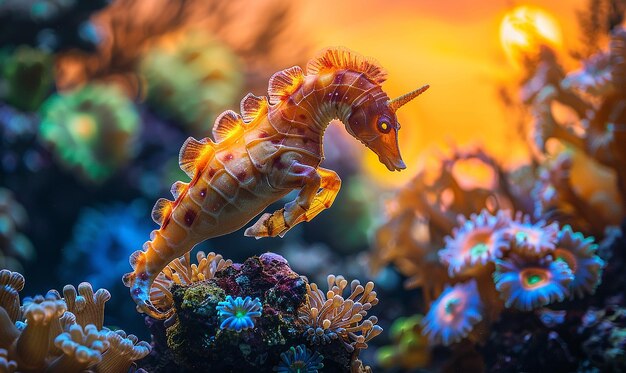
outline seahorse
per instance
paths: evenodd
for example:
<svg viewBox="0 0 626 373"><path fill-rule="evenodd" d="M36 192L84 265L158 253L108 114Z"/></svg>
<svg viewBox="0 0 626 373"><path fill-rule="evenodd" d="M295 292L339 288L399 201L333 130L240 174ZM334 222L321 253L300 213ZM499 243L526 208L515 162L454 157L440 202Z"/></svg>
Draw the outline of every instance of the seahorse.
<svg viewBox="0 0 626 373"><path fill-rule="evenodd" d="M396 110L428 89L428 84L391 101L381 87L386 78L386 72L377 62L344 48L329 48L307 63L306 75L298 65L276 73L269 80L268 97L258 97L250 93L241 100L241 115L228 109L216 119L212 132L215 142L208 138L197 140L191 137L183 144L179 156L180 166L192 180L188 183L176 181L171 190L175 200L158 199L151 215L160 228L153 231L141 250L134 252L129 259L134 272L125 274L123 279L140 311L160 320L171 316L175 310L160 310L153 305L149 295L154 279L167 264L190 251L199 242L240 229L269 206L294 190L299 190L297 197L278 211L263 214L244 234L253 237L281 236L298 223L307 222L332 205L341 185L341 179L334 171L320 167L323 156L322 142L325 129L333 118L341 120L349 133L378 155L379 159L390 171L405 169L398 145L399 124L396 115Z"/></svg>

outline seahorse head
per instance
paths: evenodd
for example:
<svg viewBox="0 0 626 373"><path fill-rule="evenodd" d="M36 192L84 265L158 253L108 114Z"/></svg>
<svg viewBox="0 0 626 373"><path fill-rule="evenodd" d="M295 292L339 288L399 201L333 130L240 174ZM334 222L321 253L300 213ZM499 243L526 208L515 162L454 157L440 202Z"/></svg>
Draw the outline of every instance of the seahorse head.
<svg viewBox="0 0 626 373"><path fill-rule="evenodd" d="M427 85L416 90L392 100L389 100L387 95L379 88L380 92L373 92L362 102L353 108L346 124L346 128L350 134L359 140L379 156L379 160L391 171L401 170L407 168L401 156L398 143L398 133L400 126L396 114L397 109L425 91L429 86Z"/></svg>

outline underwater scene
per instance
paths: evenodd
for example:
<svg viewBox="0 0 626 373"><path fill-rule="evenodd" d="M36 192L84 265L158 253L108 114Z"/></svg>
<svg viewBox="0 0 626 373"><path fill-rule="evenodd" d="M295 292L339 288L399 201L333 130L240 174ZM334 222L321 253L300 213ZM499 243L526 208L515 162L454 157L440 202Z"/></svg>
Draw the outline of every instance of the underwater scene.
<svg viewBox="0 0 626 373"><path fill-rule="evenodd" d="M301 373L436 372L626 372L626 0L429 1L149 0L0 0L0 373L263 372Z"/></svg>

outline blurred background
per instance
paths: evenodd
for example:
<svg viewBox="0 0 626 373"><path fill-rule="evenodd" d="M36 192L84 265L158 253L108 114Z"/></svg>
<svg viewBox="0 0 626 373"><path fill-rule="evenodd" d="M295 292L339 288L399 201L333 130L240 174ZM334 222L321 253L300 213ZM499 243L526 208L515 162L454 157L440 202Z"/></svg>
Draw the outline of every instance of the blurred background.
<svg viewBox="0 0 626 373"><path fill-rule="evenodd" d="M226 109L238 110L240 101L247 92L265 96L270 75L293 65L303 66L324 47L344 46L375 59L389 72L383 87L392 98L428 83L431 90L397 113L401 123L400 146L407 170L390 174L373 153L351 138L338 123L330 126L325 138L325 167L336 170L345 182L334 206L312 222L298 226L283 239L246 239L241 231L203 243L199 249L214 251L236 261L271 250L284 255L296 271L322 283L327 273L340 273L349 278L374 279L380 290L382 325L387 329L392 321L424 307L419 291L402 289L406 274L387 264L372 273L370 263L375 229L385 222L389 198L433 162L462 148L480 148L504 170L511 170L533 159L531 117L521 98L520 87L530 76L525 58L545 44L556 54L563 69L579 69L581 61L608 43L610 7L620 2L595 0L513 1L330 1L293 2L278 0L255 1L195 0L165 1L143 0L6 0L0 2L0 259L2 267L21 271L27 279L25 295L86 281L113 292L105 324L118 325L141 336L141 319L120 279L129 268L127 256L139 248L156 226L149 217L154 202L161 197L169 198L170 184L187 178L177 165L179 148L188 136L208 137L215 117ZM457 168L466 184L489 185L494 177L493 171L468 161ZM375 347L363 352L364 360L374 364Z"/></svg>

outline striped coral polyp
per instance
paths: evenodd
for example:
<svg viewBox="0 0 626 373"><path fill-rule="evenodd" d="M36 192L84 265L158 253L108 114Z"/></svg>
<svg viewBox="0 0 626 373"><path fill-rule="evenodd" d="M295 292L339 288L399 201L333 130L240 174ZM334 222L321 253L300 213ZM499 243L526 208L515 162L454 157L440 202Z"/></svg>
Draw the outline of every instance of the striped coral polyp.
<svg viewBox="0 0 626 373"><path fill-rule="evenodd" d="M553 223L549 224L542 220L532 223L530 216L518 212L510 223L510 227L506 230L506 234L509 235L518 248L525 250L526 254L533 253L537 255L544 255L554 250L559 229L557 223Z"/></svg>
<svg viewBox="0 0 626 373"><path fill-rule="evenodd" d="M464 273L481 265L484 265L496 258L502 257L509 244L507 237L503 234L505 229L508 225L510 219L506 214L500 213L494 216L484 209L480 214L472 214L469 219L463 217L459 217L460 226L456 228L452 231L452 235L445 238L446 246L440 250L438 254L441 262L448 266L448 272L451 277Z"/></svg>
<svg viewBox="0 0 626 373"><path fill-rule="evenodd" d="M475 279L465 283L461 283L451 287L448 286L440 296L431 305L430 309L426 315L422 320L423 334L427 335L431 344L438 344L449 345L459 341L463 338L467 337L473 329L474 325L482 320L482 315L483 305L477 287Z"/></svg>
<svg viewBox="0 0 626 373"><path fill-rule="evenodd" d="M566 224L559 233L557 244L553 255L556 261L565 262L575 277L569 285L570 295L573 298L577 296L582 297L586 294L593 294L601 281L603 268L605 264L603 260L596 255L597 247L592 237L584 237L580 232L574 232L570 226Z"/></svg>
<svg viewBox="0 0 626 373"><path fill-rule="evenodd" d="M539 258L532 255L521 255L513 254L505 260L496 260L496 270L493 276L496 288L505 302L505 307L514 307L524 311L528 311L555 302L564 300L569 294L569 284L574 278L570 269L564 261L553 261L550 256Z"/></svg>

